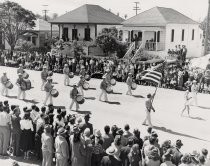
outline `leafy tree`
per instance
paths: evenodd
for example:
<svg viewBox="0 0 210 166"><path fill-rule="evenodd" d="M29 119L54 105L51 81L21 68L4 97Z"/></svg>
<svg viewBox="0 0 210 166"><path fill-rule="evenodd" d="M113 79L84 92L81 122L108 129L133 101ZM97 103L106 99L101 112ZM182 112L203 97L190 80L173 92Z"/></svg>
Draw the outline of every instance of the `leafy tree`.
<svg viewBox="0 0 210 166"><path fill-rule="evenodd" d="M53 13L52 18L52 19L56 19L58 16L58 14L57 13Z"/></svg>
<svg viewBox="0 0 210 166"><path fill-rule="evenodd" d="M2 30L5 34L5 38L11 48L11 53L12 53L15 47L17 41L20 37L27 29L32 28L36 25L35 24L34 20L36 20L36 18L34 14L30 11L24 8L18 4L14 2L7 1L3 3L2 3L0 11L0 30Z"/></svg>

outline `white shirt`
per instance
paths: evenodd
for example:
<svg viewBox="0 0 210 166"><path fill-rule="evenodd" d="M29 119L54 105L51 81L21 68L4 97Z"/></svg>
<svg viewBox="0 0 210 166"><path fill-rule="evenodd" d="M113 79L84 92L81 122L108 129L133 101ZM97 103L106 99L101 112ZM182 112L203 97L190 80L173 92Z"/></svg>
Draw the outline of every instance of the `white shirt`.
<svg viewBox="0 0 210 166"><path fill-rule="evenodd" d="M20 121L20 124L21 130L25 130L23 129L27 130L31 129L31 131L35 130L33 128L32 122L33 121L24 119Z"/></svg>
<svg viewBox="0 0 210 166"><path fill-rule="evenodd" d="M7 125L11 124L11 119L9 114L3 111L4 112L0 112L0 126L9 126Z"/></svg>
<svg viewBox="0 0 210 166"><path fill-rule="evenodd" d="M34 120L38 118L37 117L39 114L39 112L37 112L34 110L32 110L30 114L30 116L33 122L36 121Z"/></svg>
<svg viewBox="0 0 210 166"><path fill-rule="evenodd" d="M159 166L176 166L170 161L166 161Z"/></svg>

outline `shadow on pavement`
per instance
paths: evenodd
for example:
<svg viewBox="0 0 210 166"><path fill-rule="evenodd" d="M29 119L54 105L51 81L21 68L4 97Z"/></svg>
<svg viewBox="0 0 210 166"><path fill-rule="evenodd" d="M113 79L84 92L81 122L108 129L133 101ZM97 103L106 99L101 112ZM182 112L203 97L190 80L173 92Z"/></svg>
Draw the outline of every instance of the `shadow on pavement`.
<svg viewBox="0 0 210 166"><path fill-rule="evenodd" d="M186 137L190 138L204 141L209 142L210 142L209 140L207 140L200 138L185 134L173 131L170 129L168 129L164 127L153 126L154 129L169 133L174 135Z"/></svg>
<svg viewBox="0 0 210 166"><path fill-rule="evenodd" d="M200 106L198 106L199 108L204 109L209 109L210 111L210 107Z"/></svg>
<svg viewBox="0 0 210 166"><path fill-rule="evenodd" d="M17 99L17 96L7 96L8 98L13 99Z"/></svg>
<svg viewBox="0 0 210 166"><path fill-rule="evenodd" d="M23 159L23 157L18 157L10 156L10 159L14 160L14 162L20 162L18 164L22 165L20 164L22 163L26 164L24 163L31 164L40 164L40 161L36 160L38 159L32 158L31 158L27 160Z"/></svg>
<svg viewBox="0 0 210 166"><path fill-rule="evenodd" d="M58 82L52 82L52 84L58 84Z"/></svg>
<svg viewBox="0 0 210 166"><path fill-rule="evenodd" d="M87 90L96 90L96 88L90 88Z"/></svg>
<svg viewBox="0 0 210 166"><path fill-rule="evenodd" d="M116 92L112 92L111 94L115 94L122 95L123 93Z"/></svg>
<svg viewBox="0 0 210 166"><path fill-rule="evenodd" d="M85 99L90 100L95 100L97 98L93 97L84 97Z"/></svg>
<svg viewBox="0 0 210 166"><path fill-rule="evenodd" d="M106 103L116 105L121 105L121 103L120 102L110 101L106 101Z"/></svg>
<svg viewBox="0 0 210 166"><path fill-rule="evenodd" d="M26 99L22 101L24 101L32 104L37 104L40 103L34 100L30 100Z"/></svg>
<svg viewBox="0 0 210 166"><path fill-rule="evenodd" d="M75 112L76 112L80 114L91 114L91 111L85 111L77 110L79 111L73 110L70 111Z"/></svg>
<svg viewBox="0 0 210 166"><path fill-rule="evenodd" d="M143 96L139 95L132 95L133 97L138 98L145 98Z"/></svg>
<svg viewBox="0 0 210 166"><path fill-rule="evenodd" d="M189 117L189 118L197 120L206 121L206 120L200 117Z"/></svg>
<svg viewBox="0 0 210 166"><path fill-rule="evenodd" d="M52 106L56 109L58 109L58 108L62 109L66 109L66 107L64 106Z"/></svg>

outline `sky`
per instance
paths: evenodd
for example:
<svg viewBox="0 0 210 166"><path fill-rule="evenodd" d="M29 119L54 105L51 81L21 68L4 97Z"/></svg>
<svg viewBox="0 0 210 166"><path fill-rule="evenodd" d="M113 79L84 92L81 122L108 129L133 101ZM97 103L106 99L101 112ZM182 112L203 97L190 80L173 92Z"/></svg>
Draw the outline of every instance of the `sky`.
<svg viewBox="0 0 210 166"><path fill-rule="evenodd" d="M116 14L119 12L120 16L124 18L125 14L127 14L129 18L135 15L135 11L133 9L134 5L135 6L134 2L139 2L139 6L141 10L138 12L142 12L156 6L163 7L173 8L174 9L197 21L201 21L205 18L207 14L208 4L208 0L11 0L19 4L23 7L34 12L35 14L39 14L43 15L43 11L42 10L46 9L50 11L48 11L48 15L52 16L53 13L58 13L58 15L61 15L85 4L95 4L99 5L108 10L111 9L112 12ZM0 2L4 2L6 0L0 0ZM46 7L42 6L44 5L49 5Z"/></svg>

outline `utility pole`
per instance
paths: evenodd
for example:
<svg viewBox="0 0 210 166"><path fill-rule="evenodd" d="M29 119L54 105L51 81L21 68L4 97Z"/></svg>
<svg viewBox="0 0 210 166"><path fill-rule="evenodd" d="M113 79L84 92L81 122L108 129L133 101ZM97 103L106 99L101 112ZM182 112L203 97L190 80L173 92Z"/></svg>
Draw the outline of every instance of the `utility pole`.
<svg viewBox="0 0 210 166"><path fill-rule="evenodd" d="M43 10L42 10L44 14L44 20L47 21L47 14L49 10L45 9ZM41 6L47 7L49 5L43 5Z"/></svg>
<svg viewBox="0 0 210 166"><path fill-rule="evenodd" d="M204 51L204 55L208 54L208 42L209 30L209 26L210 12L210 0L208 2L208 9L207 18L206 27L205 36Z"/></svg>
<svg viewBox="0 0 210 166"><path fill-rule="evenodd" d="M134 2L135 4L134 8L132 9L136 11L136 15L137 15L139 10L141 10L139 6L138 7L139 3L140 2Z"/></svg>

